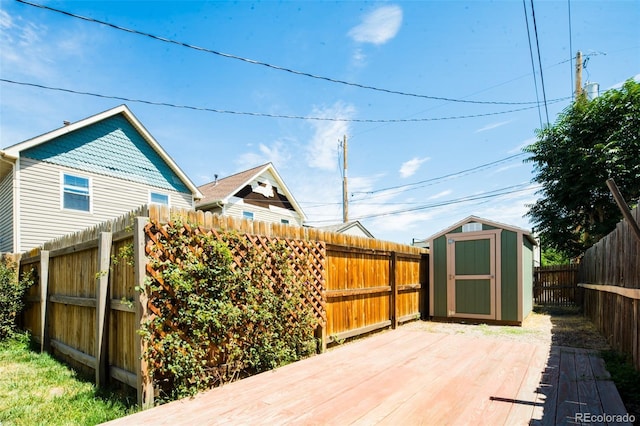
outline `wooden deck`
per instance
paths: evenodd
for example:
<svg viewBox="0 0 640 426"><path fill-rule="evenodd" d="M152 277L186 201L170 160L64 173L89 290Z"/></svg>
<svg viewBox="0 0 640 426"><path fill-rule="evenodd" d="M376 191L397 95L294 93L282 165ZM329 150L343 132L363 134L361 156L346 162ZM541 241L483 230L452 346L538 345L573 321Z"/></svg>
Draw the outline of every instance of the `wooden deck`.
<svg viewBox="0 0 640 426"><path fill-rule="evenodd" d="M531 424L581 424L578 413L601 414L626 414L615 386L609 379L602 361L593 351L550 346L536 342L527 343L464 335L432 333L422 330L400 328L351 343L317 356L209 391L191 399L178 401L114 421L109 424L161 425L166 424L271 424L391 425L424 424L516 425Z"/></svg>

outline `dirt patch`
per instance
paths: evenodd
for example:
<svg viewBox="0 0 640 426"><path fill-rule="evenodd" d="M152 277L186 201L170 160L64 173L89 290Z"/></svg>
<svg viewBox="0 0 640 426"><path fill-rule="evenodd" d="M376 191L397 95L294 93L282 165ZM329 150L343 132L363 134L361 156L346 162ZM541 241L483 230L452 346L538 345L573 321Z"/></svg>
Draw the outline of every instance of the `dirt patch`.
<svg viewBox="0 0 640 426"><path fill-rule="evenodd" d="M537 342L569 347L600 350L610 349L606 339L598 332L593 324L583 316L577 309L538 309L527 317L521 326L509 326L463 323L454 323L427 321L417 321L403 326L436 333L459 334L529 342Z"/></svg>

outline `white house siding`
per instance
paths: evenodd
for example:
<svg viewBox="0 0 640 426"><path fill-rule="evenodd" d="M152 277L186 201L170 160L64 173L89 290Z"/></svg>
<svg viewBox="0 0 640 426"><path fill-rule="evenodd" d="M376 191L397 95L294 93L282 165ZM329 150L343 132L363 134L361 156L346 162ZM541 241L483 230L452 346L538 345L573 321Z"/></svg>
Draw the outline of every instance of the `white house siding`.
<svg viewBox="0 0 640 426"><path fill-rule="evenodd" d="M13 211L12 188L13 177L12 173L8 173L0 182L0 252L13 252Z"/></svg>
<svg viewBox="0 0 640 426"><path fill-rule="evenodd" d="M252 212L254 215L254 221L258 221L274 223L281 223L282 218L283 219L289 220L289 225L302 226L302 221L296 212L290 210L274 207L272 206L268 209L263 208L249 204L244 203L243 201L237 198L232 198L227 206L225 206L224 215L236 217L243 217L243 211Z"/></svg>
<svg viewBox="0 0 640 426"><path fill-rule="evenodd" d="M20 158L20 194L19 251L25 251L38 246L49 240L96 225L120 216L149 202L149 190L169 194L172 207L192 208L192 195L155 188L143 184L97 174L81 171L27 158ZM91 178L92 213L61 209L61 172Z"/></svg>

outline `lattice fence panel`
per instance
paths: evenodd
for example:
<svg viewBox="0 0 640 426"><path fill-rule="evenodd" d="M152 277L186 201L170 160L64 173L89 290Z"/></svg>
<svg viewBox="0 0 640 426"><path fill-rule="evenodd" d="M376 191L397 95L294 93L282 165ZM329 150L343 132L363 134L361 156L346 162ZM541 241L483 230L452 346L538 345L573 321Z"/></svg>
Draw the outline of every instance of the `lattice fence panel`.
<svg viewBox="0 0 640 426"><path fill-rule="evenodd" d="M268 259L274 255L273 251L285 248L289 251L288 263L297 279L305 283L307 290L301 304L311 305L317 319L326 324L326 310L324 297L326 286L325 264L326 254L326 247L324 242L299 240L243 234L237 234L235 238L228 238L229 234L221 233L214 229L207 229L182 224L182 232L191 235L213 235L219 240L227 243L233 256L235 269L242 268L248 256L255 254L255 250ZM151 221L145 228L147 239L146 250L147 256L163 261L176 262L175 257L163 250L161 240L172 238L166 228L173 227L172 223L164 225ZM283 282L278 269L268 267L260 272L269 276L273 285ZM150 276L154 277L160 285L164 285L160 272L147 265L147 272ZM202 251L202 247L184 247L185 252L190 251L196 256ZM150 307L153 313L160 314ZM170 288L164 288L170 293Z"/></svg>

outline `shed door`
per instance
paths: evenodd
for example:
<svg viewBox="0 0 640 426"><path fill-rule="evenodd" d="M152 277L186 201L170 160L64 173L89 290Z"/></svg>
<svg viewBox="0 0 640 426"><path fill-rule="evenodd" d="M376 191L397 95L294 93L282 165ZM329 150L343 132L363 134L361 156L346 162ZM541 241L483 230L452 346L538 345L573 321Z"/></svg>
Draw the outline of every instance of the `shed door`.
<svg viewBox="0 0 640 426"><path fill-rule="evenodd" d="M460 233L447 235L447 294L448 316L483 319L496 319L496 233L481 235L481 231L468 234Z"/></svg>

